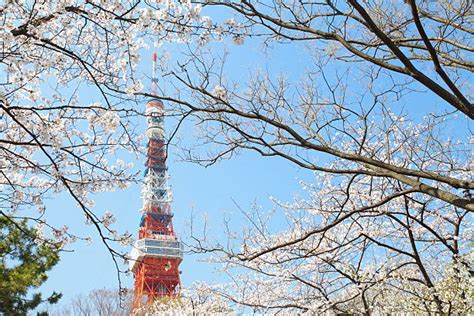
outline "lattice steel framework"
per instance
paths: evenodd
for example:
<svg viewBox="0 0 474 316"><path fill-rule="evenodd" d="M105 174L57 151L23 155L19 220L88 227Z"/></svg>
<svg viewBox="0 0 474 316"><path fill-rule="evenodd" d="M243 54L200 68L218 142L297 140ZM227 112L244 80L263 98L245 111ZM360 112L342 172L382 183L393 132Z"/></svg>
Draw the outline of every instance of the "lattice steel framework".
<svg viewBox="0 0 474 316"><path fill-rule="evenodd" d="M180 289L180 276L179 265L182 260L183 249L174 232L170 204L172 198L170 189L168 185L168 179L166 162L167 154L164 129L164 104L159 100L151 100L146 107L146 113L148 120L146 134L148 139L145 175L142 193L143 203L142 215L137 239L129 256L130 270L135 274L133 307L135 308L159 299L178 297ZM153 53L153 61L152 92L156 92L156 53Z"/></svg>

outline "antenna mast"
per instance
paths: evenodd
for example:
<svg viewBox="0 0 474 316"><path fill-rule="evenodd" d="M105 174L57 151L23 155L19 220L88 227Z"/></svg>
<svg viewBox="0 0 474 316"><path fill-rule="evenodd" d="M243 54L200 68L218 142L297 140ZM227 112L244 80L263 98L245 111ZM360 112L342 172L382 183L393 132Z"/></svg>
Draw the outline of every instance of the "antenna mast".
<svg viewBox="0 0 474 316"><path fill-rule="evenodd" d="M158 84L157 71L157 55L156 48L155 48L152 54L152 69L151 88L151 93L154 95L158 94L157 93Z"/></svg>

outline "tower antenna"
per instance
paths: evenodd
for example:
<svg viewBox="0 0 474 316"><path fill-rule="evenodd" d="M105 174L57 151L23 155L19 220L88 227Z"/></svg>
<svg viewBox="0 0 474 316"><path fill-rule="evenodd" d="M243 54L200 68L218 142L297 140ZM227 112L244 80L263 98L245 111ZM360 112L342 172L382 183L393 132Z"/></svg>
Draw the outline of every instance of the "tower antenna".
<svg viewBox="0 0 474 316"><path fill-rule="evenodd" d="M156 46L152 54L152 69L151 88L151 93L154 95L158 94L157 93L158 86L157 69L157 55Z"/></svg>

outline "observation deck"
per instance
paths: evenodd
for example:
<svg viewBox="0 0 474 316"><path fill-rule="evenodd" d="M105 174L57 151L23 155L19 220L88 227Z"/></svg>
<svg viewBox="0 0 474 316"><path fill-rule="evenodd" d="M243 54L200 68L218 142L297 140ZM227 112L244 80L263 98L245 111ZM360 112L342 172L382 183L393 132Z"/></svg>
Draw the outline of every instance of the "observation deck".
<svg viewBox="0 0 474 316"><path fill-rule="evenodd" d="M140 239L136 241L131 252L129 256L129 263L130 269L133 273L140 260L144 257L151 257L168 258L177 259L181 261L183 257L183 252L184 248L181 242L173 239L176 237L172 236L168 236L174 240L167 240L165 239L167 235L159 236L164 239Z"/></svg>

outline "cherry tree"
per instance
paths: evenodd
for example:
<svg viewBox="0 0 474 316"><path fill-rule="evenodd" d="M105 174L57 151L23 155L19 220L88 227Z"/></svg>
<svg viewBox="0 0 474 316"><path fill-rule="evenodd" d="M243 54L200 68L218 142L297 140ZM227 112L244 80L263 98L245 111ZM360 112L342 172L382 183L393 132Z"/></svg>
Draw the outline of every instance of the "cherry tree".
<svg viewBox="0 0 474 316"><path fill-rule="evenodd" d="M224 288L214 289L216 293L238 304L250 307L260 312L284 311L382 314L415 311L422 313L444 313L463 314L472 310L472 253L471 249L472 231L469 211L454 207L406 186L402 182L378 175L325 173L316 172L314 182L301 183L308 194L296 198L290 202L274 201L277 211L273 216L258 208L247 211L250 226L241 233L230 224L227 233L232 243L204 243L202 237L195 251L211 251L215 253L214 261L221 262L233 281ZM438 169L445 163L433 158L444 152L455 153L458 160L467 163L469 154L462 143L455 144L431 138L444 124L436 120L417 125L391 113L385 130L372 126L365 149L383 155L390 153L393 159L401 158ZM283 217L288 224L286 229L276 232L271 227L275 216ZM341 170L355 167L355 163L336 159L330 166ZM459 170L450 173L462 179L469 175L461 170L468 167L458 162ZM341 145L350 148L349 138L341 137ZM397 148L397 150L384 151L380 148ZM408 141L411 146L399 146Z"/></svg>
<svg viewBox="0 0 474 316"><path fill-rule="evenodd" d="M163 72L176 88L175 95L158 93L159 97L173 103L173 113L193 120L200 129L200 143L183 150L184 159L207 166L246 150L254 151L265 157L277 157L314 174L314 180L301 182L305 192L291 201L275 201L275 215L269 216L260 207L245 212L250 225L243 233L228 225L228 241L214 242L193 232L195 252L211 253L229 275L229 283L210 290L232 303L260 312L281 312L353 314L381 314L413 311L430 314L463 314L472 312L471 216L474 209L472 173L471 120L474 116L471 83L473 67L468 55L472 52L472 2L464 0L427 2L403 1L243 1L207 1L202 4L229 18L221 24L210 23L212 27L223 31L217 36L201 30L200 41L185 54L178 67L164 67ZM244 81L228 72L232 51L217 54L214 46L205 46L209 37L242 45L258 43L268 51L276 50L282 45L294 47L295 58L303 58L305 67L294 64L301 72L297 79L294 74L275 75L275 70L252 69ZM286 229L274 231L271 220L289 224ZM290 67L295 60L286 60Z"/></svg>

